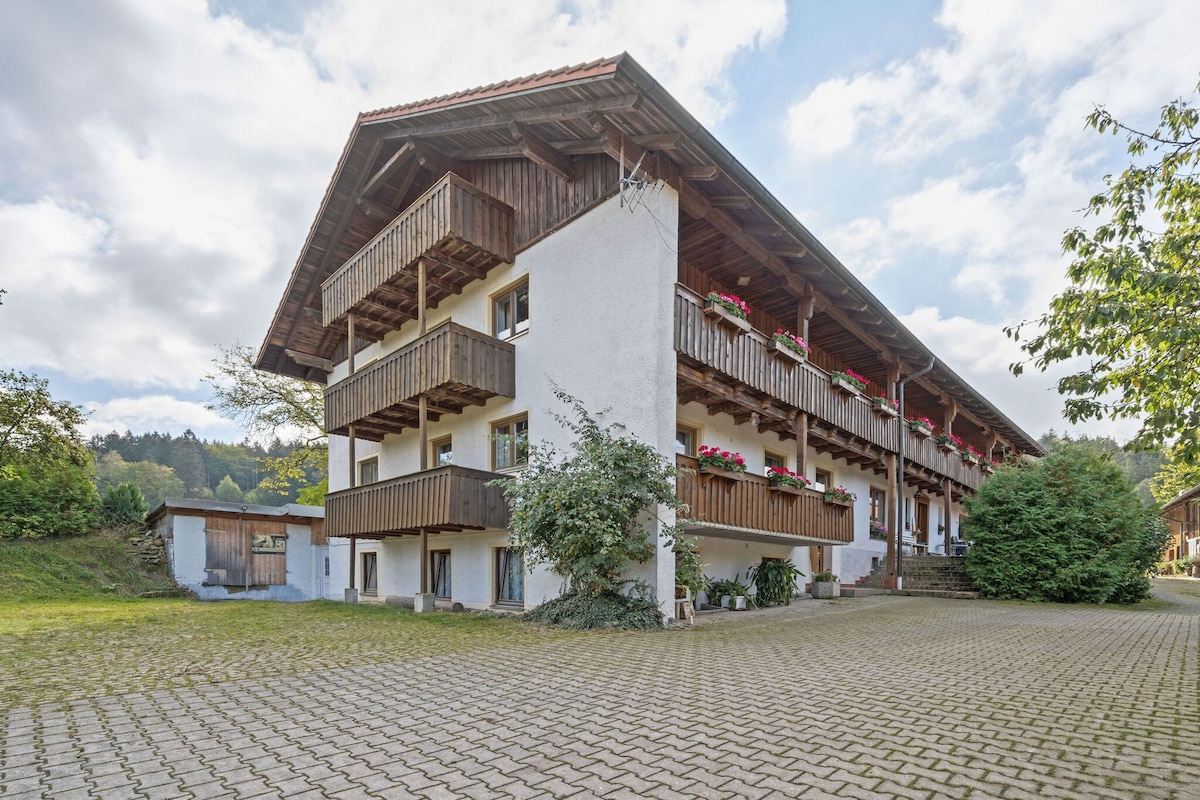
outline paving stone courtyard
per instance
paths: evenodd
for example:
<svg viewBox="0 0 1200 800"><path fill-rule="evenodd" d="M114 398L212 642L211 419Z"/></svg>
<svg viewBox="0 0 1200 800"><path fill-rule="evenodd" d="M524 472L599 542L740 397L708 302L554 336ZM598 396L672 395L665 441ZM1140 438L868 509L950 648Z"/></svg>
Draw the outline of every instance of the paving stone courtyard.
<svg viewBox="0 0 1200 800"><path fill-rule="evenodd" d="M1200 582L1158 581L1155 608L1134 610L881 596L833 601L800 600L792 608L734 616L689 629L649 634L564 634L452 653L420 652L375 663L301 673L272 669L271 654L258 654L259 677L137 690L137 686L0 711L0 795L6 798L552 798L1200 798ZM146 635L146 658L171 660L173 648ZM103 664L58 666L102 671Z"/></svg>

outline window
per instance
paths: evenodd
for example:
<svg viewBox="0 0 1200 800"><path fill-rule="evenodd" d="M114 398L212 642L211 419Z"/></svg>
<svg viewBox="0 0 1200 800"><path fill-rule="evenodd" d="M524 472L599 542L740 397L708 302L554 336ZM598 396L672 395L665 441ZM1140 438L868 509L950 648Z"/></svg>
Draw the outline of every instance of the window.
<svg viewBox="0 0 1200 800"><path fill-rule="evenodd" d="M493 469L498 471L525 465L528 460L528 421L526 415L515 419L494 424L492 428L493 448Z"/></svg>
<svg viewBox="0 0 1200 800"><path fill-rule="evenodd" d="M886 511L886 491L872 487L869 491L870 506L869 507L869 516L870 522L880 525L885 525Z"/></svg>
<svg viewBox="0 0 1200 800"><path fill-rule="evenodd" d="M696 453L696 441L698 437L696 429L678 424L676 434L676 453L682 455L695 457Z"/></svg>
<svg viewBox="0 0 1200 800"><path fill-rule="evenodd" d="M529 283L525 281L497 296L494 301L494 334L498 339L505 340L528 330L529 324Z"/></svg>
<svg viewBox="0 0 1200 800"><path fill-rule="evenodd" d="M524 604L524 580L523 557L520 551L510 548L498 548L496 552L496 574L497 578L496 597L496 604Z"/></svg>
<svg viewBox="0 0 1200 800"><path fill-rule="evenodd" d="M430 572L432 581L431 585L435 597L447 599L451 598L451 551L447 550L430 551Z"/></svg>
<svg viewBox="0 0 1200 800"><path fill-rule="evenodd" d="M431 445L433 452L433 463L434 467L441 467L446 466L452 463L452 438L448 436L433 441Z"/></svg>
<svg viewBox="0 0 1200 800"><path fill-rule="evenodd" d="M378 594L377 575L377 553L373 552L367 552L362 554L361 558L362 566L362 594L366 596L375 596Z"/></svg>
<svg viewBox="0 0 1200 800"><path fill-rule="evenodd" d="M764 456L765 466L764 474L769 475L772 468L786 469L786 457L767 451Z"/></svg>
<svg viewBox="0 0 1200 800"><path fill-rule="evenodd" d="M379 478L378 457L373 457L359 462L358 469L359 480L358 483L360 486L378 482Z"/></svg>
<svg viewBox="0 0 1200 800"><path fill-rule="evenodd" d="M820 469L816 469L814 473L814 479L813 488L819 491L823 491L833 486L832 473L826 470Z"/></svg>

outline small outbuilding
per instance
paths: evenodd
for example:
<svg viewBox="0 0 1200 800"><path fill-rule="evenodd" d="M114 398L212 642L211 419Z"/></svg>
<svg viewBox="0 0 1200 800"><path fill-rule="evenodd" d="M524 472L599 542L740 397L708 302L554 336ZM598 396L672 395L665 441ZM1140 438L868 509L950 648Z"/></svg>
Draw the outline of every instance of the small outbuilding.
<svg viewBox="0 0 1200 800"><path fill-rule="evenodd" d="M176 583L206 600L241 599L300 601L327 598L329 591L329 550L324 530L324 507L291 504L277 507L169 497L148 515L148 524L163 543L166 562Z"/></svg>
<svg viewBox="0 0 1200 800"><path fill-rule="evenodd" d="M1160 517L1168 524L1171 534L1171 538L1163 557L1166 561L1182 560L1193 556L1200 556L1200 484L1182 492L1162 507Z"/></svg>

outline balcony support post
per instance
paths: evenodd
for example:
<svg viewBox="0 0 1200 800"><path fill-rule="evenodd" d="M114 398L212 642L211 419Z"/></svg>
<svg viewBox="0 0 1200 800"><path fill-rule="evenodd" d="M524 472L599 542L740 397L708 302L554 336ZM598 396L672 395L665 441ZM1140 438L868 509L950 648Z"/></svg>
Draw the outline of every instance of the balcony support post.
<svg viewBox="0 0 1200 800"><path fill-rule="evenodd" d="M898 504L896 500L896 488L897 458L896 454L888 454L886 461L887 474L888 496L887 524L888 530L886 558L887 558L887 567L886 574L892 578L893 585L889 587L885 584L885 588L897 588L894 584L896 557L898 522Z"/></svg>
<svg viewBox="0 0 1200 800"><path fill-rule="evenodd" d="M428 398L426 394L421 394L418 399L419 431L419 445L420 449L419 458L419 466L422 471L429 469L428 427L427 425L428 411Z"/></svg>
<svg viewBox="0 0 1200 800"><path fill-rule="evenodd" d="M348 476L349 480L348 485L349 488L355 488L357 484L356 465L356 427L352 422L348 427Z"/></svg>
<svg viewBox="0 0 1200 800"><path fill-rule="evenodd" d="M348 377L355 373L355 350L354 346L355 338L355 333L354 316L352 312L347 315L347 344L348 366Z"/></svg>
<svg viewBox="0 0 1200 800"><path fill-rule="evenodd" d="M808 444L808 425L809 421L807 412L798 412L796 418L796 472L800 475L805 475Z"/></svg>
<svg viewBox="0 0 1200 800"><path fill-rule="evenodd" d="M430 592L429 581L429 553L428 530L424 527L419 528L420 552L420 594L427 594Z"/></svg>
<svg viewBox="0 0 1200 800"><path fill-rule="evenodd" d="M949 478L943 478L943 523L944 555L951 555L951 519L952 505L951 482Z"/></svg>
<svg viewBox="0 0 1200 800"><path fill-rule="evenodd" d="M349 584L348 588L352 589L356 588L356 537L351 535L350 540L349 573Z"/></svg>
<svg viewBox="0 0 1200 800"><path fill-rule="evenodd" d="M797 310L797 327L800 332L799 335L805 342L811 345L809 338L809 322L814 312L815 300L812 287L809 285L805 287L806 294L799 299Z"/></svg>
<svg viewBox="0 0 1200 800"><path fill-rule="evenodd" d="M422 257L418 264L418 314L417 318L418 324L418 337L426 335L427 329L427 306L428 260Z"/></svg>

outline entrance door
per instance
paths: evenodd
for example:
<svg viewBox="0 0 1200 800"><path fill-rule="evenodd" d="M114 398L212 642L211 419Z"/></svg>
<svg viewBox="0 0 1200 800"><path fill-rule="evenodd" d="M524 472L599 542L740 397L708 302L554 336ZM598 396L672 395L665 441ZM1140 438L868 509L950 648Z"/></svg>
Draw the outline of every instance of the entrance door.
<svg viewBox="0 0 1200 800"><path fill-rule="evenodd" d="M376 596L378 593L377 580L377 553L373 552L367 552L362 554L362 594L366 596Z"/></svg>
<svg viewBox="0 0 1200 800"><path fill-rule="evenodd" d="M915 539L918 546L918 551L928 552L929 538L929 529L930 507L929 503L927 499L919 499L916 504L915 535Z"/></svg>

